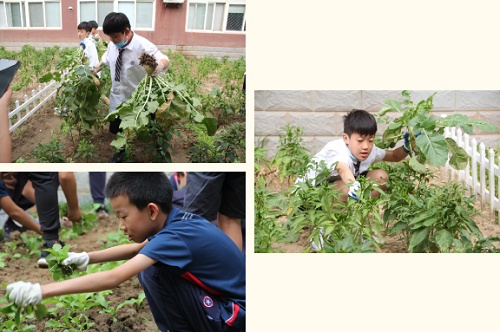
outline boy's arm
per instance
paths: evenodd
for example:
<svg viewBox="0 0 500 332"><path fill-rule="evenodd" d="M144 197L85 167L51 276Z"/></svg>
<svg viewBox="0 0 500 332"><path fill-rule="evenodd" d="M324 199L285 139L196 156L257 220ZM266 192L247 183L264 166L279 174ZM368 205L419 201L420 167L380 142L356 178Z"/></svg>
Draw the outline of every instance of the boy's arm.
<svg viewBox="0 0 500 332"><path fill-rule="evenodd" d="M14 220L18 222L28 229L36 231L38 234L42 235L41 229L40 225L33 220L23 209L16 205L12 199L8 196L3 196L5 197L0 197L0 205L3 210Z"/></svg>
<svg viewBox="0 0 500 332"><path fill-rule="evenodd" d="M343 162L339 162L336 167L340 177L341 177L345 184L356 181L354 175L347 164L348 163Z"/></svg>
<svg viewBox="0 0 500 332"><path fill-rule="evenodd" d="M10 87L8 87L4 94L0 99L0 163L12 163L11 138L9 128L9 110L8 112L9 103L13 93Z"/></svg>
<svg viewBox="0 0 500 332"><path fill-rule="evenodd" d="M117 246L103 250L88 253L89 259L89 264L116 261L123 260L127 260L132 258L136 256L140 251L148 242L147 238L144 242L140 243L126 244Z"/></svg>
<svg viewBox="0 0 500 332"><path fill-rule="evenodd" d="M383 161L392 162L398 162L402 160L408 156L408 153L405 152L403 148L404 147L399 147L398 149L386 151L386 154L384 158L383 157Z"/></svg>
<svg viewBox="0 0 500 332"><path fill-rule="evenodd" d="M9 300L14 301L17 305L24 306L40 304L43 298L69 294L96 292L114 288L157 262L157 261L147 256L141 254L113 270L100 272L60 282L52 283L40 286L40 284L21 281L7 285L7 292L10 292L9 296Z"/></svg>

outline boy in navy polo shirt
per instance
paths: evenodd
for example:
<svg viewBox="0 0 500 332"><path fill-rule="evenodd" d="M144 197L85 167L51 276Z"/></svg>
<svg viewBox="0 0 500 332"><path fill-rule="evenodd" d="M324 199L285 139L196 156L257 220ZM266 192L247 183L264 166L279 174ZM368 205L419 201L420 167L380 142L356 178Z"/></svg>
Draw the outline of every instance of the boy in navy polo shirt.
<svg viewBox="0 0 500 332"><path fill-rule="evenodd" d="M156 323L161 331L245 331L245 260L242 253L230 238L205 219L172 207L172 186L165 173L114 173L109 180L105 191L115 212L120 219L120 227L134 244L128 244L90 253L70 253L64 264L76 263L79 270L85 270L88 264L129 259L126 263L112 270L92 274L60 282L43 285L20 281L7 286L10 300L21 306L40 303L43 298L74 293L94 292L110 289L137 275L143 287Z"/></svg>

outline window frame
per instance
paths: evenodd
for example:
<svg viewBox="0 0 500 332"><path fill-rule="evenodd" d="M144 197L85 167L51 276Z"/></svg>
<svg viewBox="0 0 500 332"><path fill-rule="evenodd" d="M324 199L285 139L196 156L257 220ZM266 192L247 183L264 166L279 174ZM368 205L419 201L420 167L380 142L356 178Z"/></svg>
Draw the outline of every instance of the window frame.
<svg viewBox="0 0 500 332"><path fill-rule="evenodd" d="M25 26L19 27L1 27L0 29L5 30L62 30L62 0L0 0L3 4L4 8L6 25L8 23L6 5L8 3L16 3L20 5L20 11L22 23ZM47 27L46 16L46 3L59 3L60 9L60 16L59 18L61 23L61 27ZM30 27L30 13L29 4L31 3L42 3L42 12L44 27ZM25 16L23 16L23 5L24 9ZM22 4L24 1L24 5Z"/></svg>
<svg viewBox="0 0 500 332"><path fill-rule="evenodd" d="M137 22L131 22L131 26L133 31L155 31L156 7L156 0L122 0L124 1L116 0L77 0L77 7L78 5L77 12L78 24L82 22L81 19L81 15L80 4L82 3L95 2L95 17L98 18L97 5L98 2L113 2L113 12L118 12L118 2L132 2L134 5L134 20L137 21L137 3L152 3L152 28L140 28L134 27ZM102 29L102 25L98 28Z"/></svg>
<svg viewBox="0 0 500 332"><path fill-rule="evenodd" d="M246 34L245 25L246 27L247 6L246 1L220 1L189 0L187 4L186 17L185 28L185 32L209 33L213 33L236 34ZM245 11L243 21L242 30L238 31L232 30L226 30L227 23L229 12L229 5L245 5ZM203 23L204 29L190 29L188 28L190 8L190 4L205 4L206 6L205 15ZM224 4L224 10L222 26L223 27L222 31L206 30L206 25L208 12L208 8L209 4L214 4L214 9L212 15L212 30L214 24L215 12L216 4Z"/></svg>

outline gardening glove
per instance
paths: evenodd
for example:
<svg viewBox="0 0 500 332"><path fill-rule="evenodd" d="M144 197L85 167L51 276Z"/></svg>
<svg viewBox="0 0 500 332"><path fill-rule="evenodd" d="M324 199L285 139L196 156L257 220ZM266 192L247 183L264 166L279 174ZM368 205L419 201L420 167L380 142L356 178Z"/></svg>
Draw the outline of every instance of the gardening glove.
<svg viewBox="0 0 500 332"><path fill-rule="evenodd" d="M62 265L65 265L76 264L78 272L79 271L85 271L89 262L89 255L85 252L79 253L69 252L68 254L68 258L62 261Z"/></svg>
<svg viewBox="0 0 500 332"><path fill-rule="evenodd" d="M36 305L42 302L42 292L40 284L38 283L33 284L29 282L19 281L14 283L9 284L6 289L10 293L9 300L15 302L16 305L23 307L30 305Z"/></svg>
<svg viewBox="0 0 500 332"><path fill-rule="evenodd" d="M154 71L151 76L155 76L159 74L160 74L160 73L164 68L164 67L163 63L159 60L156 61L157 65L156 69Z"/></svg>
<svg viewBox="0 0 500 332"><path fill-rule="evenodd" d="M357 201L359 201L359 200L355 192L359 190L360 188L360 183L358 181L354 181L350 188L349 187L348 197L352 198Z"/></svg>

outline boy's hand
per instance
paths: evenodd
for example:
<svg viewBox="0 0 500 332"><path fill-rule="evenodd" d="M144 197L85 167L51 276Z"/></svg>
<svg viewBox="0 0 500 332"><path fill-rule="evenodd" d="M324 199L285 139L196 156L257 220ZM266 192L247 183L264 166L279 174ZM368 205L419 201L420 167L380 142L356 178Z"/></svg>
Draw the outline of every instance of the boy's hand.
<svg viewBox="0 0 500 332"><path fill-rule="evenodd" d="M17 179L13 176L18 172L0 172L0 181L2 181L6 187L10 189L14 189L15 184L17 183Z"/></svg>
<svg viewBox="0 0 500 332"><path fill-rule="evenodd" d="M42 302L42 292L40 284L38 283L33 284L29 282L19 281L8 285L6 289L10 293L9 300L15 302L15 304L20 306L25 307L29 305L36 305Z"/></svg>
<svg viewBox="0 0 500 332"><path fill-rule="evenodd" d="M164 67L163 63L159 60L156 61L157 65L157 66L153 73L152 72L151 76L155 76L159 74L160 74L160 73L164 68Z"/></svg>
<svg viewBox="0 0 500 332"><path fill-rule="evenodd" d="M358 191L360 188L360 183L358 181L354 181L350 188L349 187L348 197L355 199L357 201L359 201L358 196L357 198L356 191Z"/></svg>
<svg viewBox="0 0 500 332"><path fill-rule="evenodd" d="M85 271L89 262L89 257L87 253L85 252L79 253L69 252L68 254L68 258L62 261L62 265L66 265L75 264L77 265L77 270L80 271Z"/></svg>

